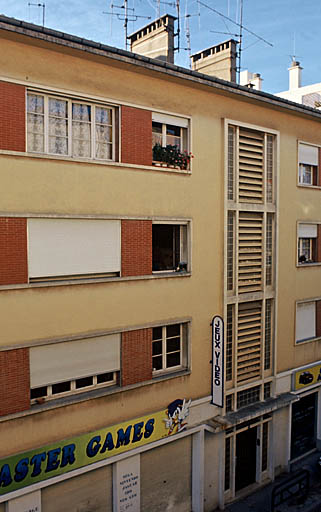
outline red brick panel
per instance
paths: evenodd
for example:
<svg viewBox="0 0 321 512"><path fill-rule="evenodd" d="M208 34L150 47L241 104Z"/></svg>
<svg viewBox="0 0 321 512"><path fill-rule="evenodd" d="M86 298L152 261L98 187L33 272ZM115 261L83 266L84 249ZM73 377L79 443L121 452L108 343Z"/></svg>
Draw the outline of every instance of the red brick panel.
<svg viewBox="0 0 321 512"><path fill-rule="evenodd" d="M26 410L30 408L30 386L29 363L29 349L24 349L24 348L0 352L0 416L2 416Z"/></svg>
<svg viewBox="0 0 321 512"><path fill-rule="evenodd" d="M28 282L27 255L27 221L23 218L8 218L4 217L0 219L0 285L4 285L26 283Z"/></svg>
<svg viewBox="0 0 321 512"><path fill-rule="evenodd" d="M25 87L20 85L4 82L0 82L0 149L7 150L25 152Z"/></svg>
<svg viewBox="0 0 321 512"><path fill-rule="evenodd" d="M149 380L152 378L152 329L150 328L126 332L122 334L122 350L121 373L121 382L122 386L133 384Z"/></svg>
<svg viewBox="0 0 321 512"><path fill-rule="evenodd" d="M321 300L317 301L316 302L316 337L321 337Z"/></svg>
<svg viewBox="0 0 321 512"><path fill-rule="evenodd" d="M121 276L135 276L152 274L152 222L148 220L122 220L121 227L121 257L122 265Z"/></svg>
<svg viewBox="0 0 321 512"><path fill-rule="evenodd" d="M321 262L321 224L318 224L317 227L317 233L316 246L317 244L316 250L317 256L316 260L317 262Z"/></svg>
<svg viewBox="0 0 321 512"><path fill-rule="evenodd" d="M319 148L318 153L318 179L316 183L316 185L321 186L321 148Z"/></svg>
<svg viewBox="0 0 321 512"><path fill-rule="evenodd" d="M122 106L121 111L121 162L141 165L152 165L152 113L149 111L131 107Z"/></svg>

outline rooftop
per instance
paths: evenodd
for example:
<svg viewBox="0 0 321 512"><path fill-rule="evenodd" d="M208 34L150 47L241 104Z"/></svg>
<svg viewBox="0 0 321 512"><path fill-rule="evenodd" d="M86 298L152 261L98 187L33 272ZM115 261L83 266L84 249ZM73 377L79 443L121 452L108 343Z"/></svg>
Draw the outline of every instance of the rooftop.
<svg viewBox="0 0 321 512"><path fill-rule="evenodd" d="M242 97L268 104L272 106L321 119L321 112L311 107L296 103L283 98L278 97L272 94L246 87L179 66L133 53L128 51L76 36L2 15L0 15L0 30L9 31L29 37L42 40L48 43L55 44L98 55L110 59L119 61L147 69L153 72L157 72L220 90L238 95Z"/></svg>

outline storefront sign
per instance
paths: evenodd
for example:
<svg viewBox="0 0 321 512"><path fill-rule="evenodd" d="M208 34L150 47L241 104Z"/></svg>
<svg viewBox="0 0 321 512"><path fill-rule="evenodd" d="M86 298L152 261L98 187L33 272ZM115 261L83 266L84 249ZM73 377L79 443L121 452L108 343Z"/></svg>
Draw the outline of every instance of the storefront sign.
<svg viewBox="0 0 321 512"><path fill-rule="evenodd" d="M0 495L5 494L52 477L57 476L133 449L169 436L182 431L185 427L191 401L187 402L181 399L177 399L170 403L167 409L162 411L83 435L21 454L9 457L0 461Z"/></svg>
<svg viewBox="0 0 321 512"><path fill-rule="evenodd" d="M321 364L319 364L294 372L293 377L293 389L298 390L309 387L313 385L321 382Z"/></svg>
<svg viewBox="0 0 321 512"><path fill-rule="evenodd" d="M140 454L117 462L114 466L113 481L113 512L140 512Z"/></svg>
<svg viewBox="0 0 321 512"><path fill-rule="evenodd" d="M211 403L220 407L224 407L224 324L223 319L219 316L215 316L212 321L212 399Z"/></svg>

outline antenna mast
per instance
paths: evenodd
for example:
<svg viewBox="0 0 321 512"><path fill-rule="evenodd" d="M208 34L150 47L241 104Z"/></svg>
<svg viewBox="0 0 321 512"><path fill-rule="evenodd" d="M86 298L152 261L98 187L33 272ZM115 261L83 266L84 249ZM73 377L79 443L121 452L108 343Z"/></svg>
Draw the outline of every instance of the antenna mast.
<svg viewBox="0 0 321 512"><path fill-rule="evenodd" d="M45 24L45 3L33 3L29 2L28 4L29 8L31 6L41 7L42 9L42 25L44 28Z"/></svg>
<svg viewBox="0 0 321 512"><path fill-rule="evenodd" d="M125 43L125 49L128 50L128 21L135 21L139 18L151 19L151 16L143 16L134 14L135 10L136 9L128 7L128 0L123 0L123 5L110 4L110 9L111 7L112 12L103 12L103 14L108 14L112 16L116 16L118 20L124 21ZM120 12L113 12L114 8L123 10L124 14ZM128 12L131 11L131 13Z"/></svg>
<svg viewBox="0 0 321 512"><path fill-rule="evenodd" d="M242 43L242 39L243 19L243 0L240 0L240 4L239 23L239 44L238 59L237 74L238 78L237 82L240 83L241 62Z"/></svg>

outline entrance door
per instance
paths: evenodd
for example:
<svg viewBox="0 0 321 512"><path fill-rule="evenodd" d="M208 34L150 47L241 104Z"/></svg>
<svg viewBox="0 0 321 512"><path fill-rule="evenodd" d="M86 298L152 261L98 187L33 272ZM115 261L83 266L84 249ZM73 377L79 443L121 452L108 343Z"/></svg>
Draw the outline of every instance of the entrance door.
<svg viewBox="0 0 321 512"><path fill-rule="evenodd" d="M303 397L297 402L292 405L292 419L291 442L291 460L311 450L316 447L316 405L317 393L314 393L307 396Z"/></svg>
<svg viewBox="0 0 321 512"><path fill-rule="evenodd" d="M257 427L253 427L236 435L236 459L235 482L235 492L253 483L256 481L256 457L257 435Z"/></svg>

